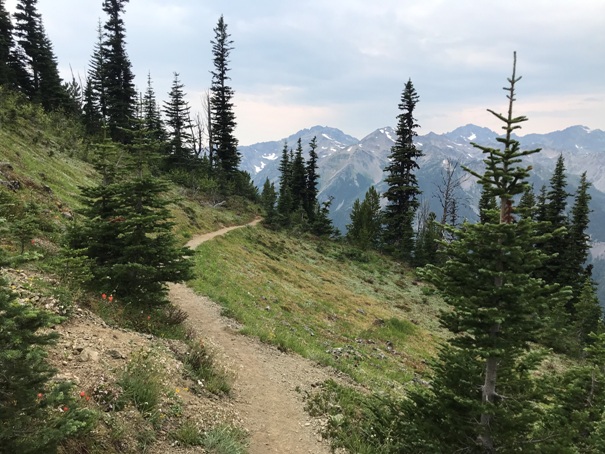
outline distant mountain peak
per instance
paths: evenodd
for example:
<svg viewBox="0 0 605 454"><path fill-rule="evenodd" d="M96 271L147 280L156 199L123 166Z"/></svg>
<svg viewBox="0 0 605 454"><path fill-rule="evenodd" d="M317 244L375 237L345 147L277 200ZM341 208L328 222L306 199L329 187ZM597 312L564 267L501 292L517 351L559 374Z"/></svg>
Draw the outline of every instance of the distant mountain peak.
<svg viewBox="0 0 605 454"><path fill-rule="evenodd" d="M498 134L486 127L482 127L472 124L467 124L467 125L459 127L450 132L444 134L442 135L455 142L486 142L494 140Z"/></svg>

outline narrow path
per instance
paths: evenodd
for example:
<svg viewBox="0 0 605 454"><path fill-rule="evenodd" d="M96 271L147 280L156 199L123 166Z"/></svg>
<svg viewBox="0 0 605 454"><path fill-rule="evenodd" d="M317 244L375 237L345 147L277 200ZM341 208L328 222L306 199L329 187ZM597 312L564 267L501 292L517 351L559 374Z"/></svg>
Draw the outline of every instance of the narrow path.
<svg viewBox="0 0 605 454"><path fill-rule="evenodd" d="M283 454L326 454L330 452L327 442L322 440L318 432L318 422L313 420L303 409L304 405L300 391L306 389L333 376L328 371L297 355L285 354L257 340L240 335L233 329L235 322L220 315L220 306L205 297L198 295L185 285L175 284L170 287L170 300L188 313L190 323L204 341L212 346L222 364L236 374L233 404L250 433L250 454L278 453ZM219 235L239 227L230 227L194 238L187 245L192 248ZM255 225L258 220L247 225Z"/></svg>

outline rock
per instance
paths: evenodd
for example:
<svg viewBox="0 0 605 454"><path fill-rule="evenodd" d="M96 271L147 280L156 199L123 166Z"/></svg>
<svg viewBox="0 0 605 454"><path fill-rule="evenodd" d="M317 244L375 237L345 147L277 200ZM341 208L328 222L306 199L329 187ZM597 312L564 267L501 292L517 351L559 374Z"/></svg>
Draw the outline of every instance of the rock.
<svg viewBox="0 0 605 454"><path fill-rule="evenodd" d="M126 357L121 352L111 349L113 350L108 350L107 353L111 358L116 359L125 359Z"/></svg>
<svg viewBox="0 0 605 454"><path fill-rule="evenodd" d="M99 358L99 353L89 348L84 348L81 352L79 358L80 362L98 362Z"/></svg>

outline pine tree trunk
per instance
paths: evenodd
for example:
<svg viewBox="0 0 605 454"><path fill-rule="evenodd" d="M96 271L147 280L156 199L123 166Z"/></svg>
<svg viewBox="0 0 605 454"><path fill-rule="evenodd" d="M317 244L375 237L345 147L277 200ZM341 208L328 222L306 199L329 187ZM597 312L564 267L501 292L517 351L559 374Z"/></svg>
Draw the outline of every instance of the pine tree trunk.
<svg viewBox="0 0 605 454"><path fill-rule="evenodd" d="M494 356L487 356L485 364L485 380L482 389L482 403L486 406L493 406L497 395L496 390L498 366L498 362L499 358ZM492 418L492 413L485 410L480 416L481 434L479 437L479 442L483 447L485 452L489 453L494 452L494 447L491 424ZM510 199L502 197L500 201L500 224L507 224L512 222L512 204ZM495 323L490 327L489 338L494 338L498 336L500 331L500 323ZM503 286L503 281L502 277L497 277L494 281L494 287L498 288ZM502 263L497 267L502 268Z"/></svg>

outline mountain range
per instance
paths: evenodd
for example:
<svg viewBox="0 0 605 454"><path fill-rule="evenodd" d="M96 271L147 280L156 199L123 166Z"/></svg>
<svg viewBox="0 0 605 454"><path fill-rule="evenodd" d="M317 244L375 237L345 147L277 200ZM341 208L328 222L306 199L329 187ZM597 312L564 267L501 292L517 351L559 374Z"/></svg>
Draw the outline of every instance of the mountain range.
<svg viewBox="0 0 605 454"><path fill-rule="evenodd" d="M335 226L344 234L354 200L363 198L372 184L382 194L386 188L383 169L388 165L388 156L396 138L395 130L390 127L379 128L360 140L337 129L325 126L315 126L297 132L284 139L239 147L242 158L241 167L252 175L254 183L260 188L267 179L278 184L280 158L285 144L294 149L300 137L307 158L308 144L315 136L317 143L319 174L319 199L323 200L333 196L330 212ZM537 193L543 185L547 185L559 156L564 156L570 194L575 192L581 174L586 171L588 181L592 182L591 223L589 229L592 242L591 261L594 265L595 279L601 283L599 292L601 301L605 303L605 131L592 130L584 126L572 126L563 130L542 134L529 134L517 138L523 149L541 148L541 152L528 156L525 161L533 167L531 181ZM460 219L476 220L480 188L473 177L461 171L460 165L479 171L483 170L483 153L470 143L498 147L498 133L484 127L468 124L442 134L430 133L416 137L416 145L423 153L416 173L424 202L436 213L442 212L438 194L448 167L458 164L456 176L462 178L458 194ZM574 202L570 195L568 206Z"/></svg>

